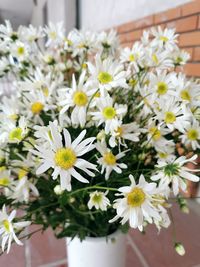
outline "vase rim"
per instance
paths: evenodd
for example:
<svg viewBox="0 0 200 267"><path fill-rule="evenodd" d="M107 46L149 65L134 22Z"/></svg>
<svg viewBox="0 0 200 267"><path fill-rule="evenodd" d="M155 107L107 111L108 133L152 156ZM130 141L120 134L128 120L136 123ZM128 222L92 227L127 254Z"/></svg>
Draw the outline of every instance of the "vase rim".
<svg viewBox="0 0 200 267"><path fill-rule="evenodd" d="M119 229L116 230L116 231L111 234L107 235L108 236L96 237L87 237L82 241L90 241L101 242L106 240L104 239L108 239L106 238L111 239L113 237L119 236L121 235L125 235L125 233L124 233ZM67 237L67 239L71 239L71 237ZM77 238L76 236L75 238Z"/></svg>

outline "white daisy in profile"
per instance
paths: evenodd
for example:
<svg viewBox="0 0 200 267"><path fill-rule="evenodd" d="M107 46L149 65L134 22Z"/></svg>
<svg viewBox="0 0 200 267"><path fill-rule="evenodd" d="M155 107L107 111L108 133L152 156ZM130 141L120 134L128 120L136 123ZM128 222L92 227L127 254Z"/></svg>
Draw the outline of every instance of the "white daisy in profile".
<svg viewBox="0 0 200 267"><path fill-rule="evenodd" d="M71 177L75 178L81 182L86 183L90 182L80 174L75 168L78 168L85 172L90 177L96 175L90 170L96 171L96 166L93 164L81 158L79 158L96 147L92 144L95 139L94 137L83 139L86 134L86 130L83 130L76 139L72 143L70 134L67 129L63 130L64 139L62 141L62 136L58 131L54 124L50 121L49 125L52 138L52 141L49 149L41 146L35 146L37 150L32 152L37 155L41 160L41 166L37 169L36 174L40 174L46 172L49 168L53 168L52 178L56 180L59 174L60 178L61 189L67 189L69 192L71 189ZM65 142L63 146L63 141Z"/></svg>
<svg viewBox="0 0 200 267"><path fill-rule="evenodd" d="M110 201L106 196L108 192L104 193L105 192L96 191L89 194L90 198L90 199L88 203L88 208L91 209L94 207L98 210L99 209L103 211L106 211L107 210L107 206L111 205L110 204Z"/></svg>
<svg viewBox="0 0 200 267"><path fill-rule="evenodd" d="M97 126L102 125L100 124L105 123L105 133L107 134L110 132L112 132L118 128L119 125L120 127L121 122L120 122L127 111L127 107L128 106L115 103L116 104L112 103L115 101L109 96L105 96L107 97L102 97L97 100L96 103L98 110L98 111L91 112L94 121L97 121Z"/></svg>
<svg viewBox="0 0 200 267"><path fill-rule="evenodd" d="M105 179L107 180L109 177L112 171L114 171L118 173L122 173L122 169L126 169L127 167L127 165L123 163L118 163L117 161L126 155L125 154L126 150L125 152L121 152L116 155L115 156L109 148L108 149L105 142L98 142L96 145L96 149L99 151L102 156L103 157L98 158L98 164L101 165L101 173L104 173L105 170Z"/></svg>
<svg viewBox="0 0 200 267"><path fill-rule="evenodd" d="M120 87L124 88L128 88L127 84L126 83L126 72L125 72L122 64L119 64L119 62L115 61L114 62L112 58L107 58L102 61L100 55L95 56L95 65L97 66L91 65L93 64L89 62L87 63L89 71L91 75L90 80L95 86L95 88L100 88L100 91L103 96L105 95L107 91L109 91L113 88Z"/></svg>
<svg viewBox="0 0 200 267"><path fill-rule="evenodd" d="M192 149L195 150L198 148L200 148L200 124L197 120L193 120L190 124L186 126L182 135L180 135L181 141L182 143L186 145L186 146L191 145Z"/></svg>
<svg viewBox="0 0 200 267"><path fill-rule="evenodd" d="M90 99L92 96L96 91L96 89L92 88L89 87L85 81L85 77L86 73L84 70L80 76L78 84L76 82L74 74L72 77L72 88L62 89L58 90L59 98L59 104L62 108L60 112L62 114L72 107L73 109L71 113L71 118L72 124L76 125L80 125L82 128L85 125L87 116L87 110Z"/></svg>
<svg viewBox="0 0 200 267"><path fill-rule="evenodd" d="M118 143L122 145L126 146L124 140L128 140L133 142L137 142L139 141L139 137L140 133L145 131L144 129L140 129L138 125L134 122L132 123L126 124L122 124L115 130L111 133L111 136L109 140L109 144L111 147L115 147L117 144Z"/></svg>
<svg viewBox="0 0 200 267"><path fill-rule="evenodd" d="M121 223L125 224L128 220L131 228L139 228L139 230L142 230L144 221L148 221L150 224L155 219L159 221L161 220L161 216L159 215L159 211L153 204L154 198L157 193L156 183L150 183L146 182L144 176L141 174L137 185L134 178L131 174L129 177L131 181L131 185L122 187L118 189L120 198L116 199L113 206L116 210L117 214L113 219L109 221L111 223L121 218L122 218Z"/></svg>
<svg viewBox="0 0 200 267"><path fill-rule="evenodd" d="M194 172L199 172L199 170L197 169L191 169L185 166L184 165L190 162L195 164L195 160L197 159L197 155L195 155L187 160L185 156L182 156L178 158L174 156L166 159L158 160L157 165L155 166L158 170L155 174L150 177L154 181L159 181L160 185L168 187L168 185L172 184L172 187L174 195L177 195L179 192L179 188L180 188L184 191L186 191L187 187L185 179L195 182L199 182L199 177L191 173Z"/></svg>
<svg viewBox="0 0 200 267"><path fill-rule="evenodd" d="M12 241L14 240L18 245L23 245L23 244L17 237L15 233L15 231L21 230L22 228L26 227L32 223L30 221L16 222L12 222L16 215L16 210L13 210L10 215L8 215L6 209L5 204L2 209L2 211L0 211L0 234L2 242L1 244L2 250L3 251L5 250L6 242L7 244L7 253L9 253Z"/></svg>

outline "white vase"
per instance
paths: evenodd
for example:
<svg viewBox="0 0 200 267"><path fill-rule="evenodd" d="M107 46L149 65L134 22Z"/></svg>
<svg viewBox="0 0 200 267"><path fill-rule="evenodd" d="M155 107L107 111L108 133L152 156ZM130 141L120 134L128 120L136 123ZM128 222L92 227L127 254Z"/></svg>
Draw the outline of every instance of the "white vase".
<svg viewBox="0 0 200 267"><path fill-rule="evenodd" d="M71 238L66 238L67 246L68 263L68 267L125 267L126 249L126 235L117 230L116 232L112 234L107 237L93 238L89 237L82 241L75 237L72 241Z"/></svg>

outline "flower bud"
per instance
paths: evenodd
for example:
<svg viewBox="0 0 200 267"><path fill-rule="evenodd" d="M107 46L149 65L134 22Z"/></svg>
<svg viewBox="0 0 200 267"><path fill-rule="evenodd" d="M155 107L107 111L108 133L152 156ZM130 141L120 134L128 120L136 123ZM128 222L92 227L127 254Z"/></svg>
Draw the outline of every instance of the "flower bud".
<svg viewBox="0 0 200 267"><path fill-rule="evenodd" d="M54 188L54 192L56 195L60 195L65 191L63 190L62 190L60 185L56 185Z"/></svg>
<svg viewBox="0 0 200 267"><path fill-rule="evenodd" d="M185 254L185 249L183 245L179 242L174 244L176 245L174 246L176 251L180 256L184 256Z"/></svg>

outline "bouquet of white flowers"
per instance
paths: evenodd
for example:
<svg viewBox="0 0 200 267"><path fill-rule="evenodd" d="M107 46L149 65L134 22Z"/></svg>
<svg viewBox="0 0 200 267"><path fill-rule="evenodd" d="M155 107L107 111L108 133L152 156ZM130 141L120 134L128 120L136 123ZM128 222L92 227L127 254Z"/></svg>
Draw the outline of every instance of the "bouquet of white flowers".
<svg viewBox="0 0 200 267"><path fill-rule="evenodd" d="M181 208L186 211L186 203L178 192L187 190L187 180L198 182L199 177L191 172L199 171L187 167L187 162L195 162L200 146L200 85L192 79L188 79L181 71L181 67L189 59L189 55L177 47L177 36L174 29L153 29L143 34L141 41L135 42L131 48L121 48L115 32L92 33L87 31L72 30L66 38L62 24L47 26L43 28L21 27L15 32L7 20L4 25L0 25L0 76L9 78L12 82L12 95L1 97L0 116L0 193L0 230L2 249L9 251L12 241L22 244L15 234L21 236L22 229L31 223L41 225L43 230L50 226L58 238L66 236L84 238L88 236L105 236L120 228L125 231L130 227L137 228L141 231L149 224L155 224L158 229L169 226L170 220L168 213L171 198L176 198ZM22 210L20 217L16 217L16 209ZM182 147L182 156L178 152L177 145ZM13 210L9 216L5 208Z"/></svg>

